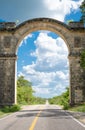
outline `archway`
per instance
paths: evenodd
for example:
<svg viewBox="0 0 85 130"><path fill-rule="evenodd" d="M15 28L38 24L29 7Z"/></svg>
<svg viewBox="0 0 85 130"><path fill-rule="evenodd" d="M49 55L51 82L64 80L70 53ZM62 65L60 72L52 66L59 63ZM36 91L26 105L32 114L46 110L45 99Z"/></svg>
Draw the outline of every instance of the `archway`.
<svg viewBox="0 0 85 130"><path fill-rule="evenodd" d="M33 32L23 39L18 49L18 59L17 61L18 65L17 64L18 76L19 76L23 75L27 80L32 82L32 87L35 92L34 95L39 97L46 98L50 98L59 95L66 90L66 87L69 87L69 70L68 65L69 67L68 60L68 50L66 45L61 37L60 37L54 33L49 31L43 31L37 30L39 31Z"/></svg>
<svg viewBox="0 0 85 130"><path fill-rule="evenodd" d="M82 68L81 70L80 61L80 53L85 46L84 47L85 39L85 33L84 29L80 28L77 28L68 26L65 24L56 20L47 18L37 18L39 19L35 19L29 20L23 23L16 27L12 27L13 25L13 23L7 24L4 29L0 30L0 35L1 33L0 40L0 73L0 96L0 105L11 105L15 103L16 102L16 98L15 94L16 90L15 85L16 79L15 75L16 75L15 69L16 57L16 52L22 39L30 33L34 31L41 30L48 30L54 32L60 36L65 42L68 48L69 52L69 57L68 55L69 60L70 70L70 103L73 104L77 104L82 102L85 101L85 96L84 79L82 78L83 72Z"/></svg>

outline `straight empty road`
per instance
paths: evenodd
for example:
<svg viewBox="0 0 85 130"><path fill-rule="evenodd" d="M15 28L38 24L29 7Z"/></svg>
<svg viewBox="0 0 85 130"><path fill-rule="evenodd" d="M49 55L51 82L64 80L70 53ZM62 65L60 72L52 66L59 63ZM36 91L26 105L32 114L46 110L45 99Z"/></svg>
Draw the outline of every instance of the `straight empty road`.
<svg viewBox="0 0 85 130"><path fill-rule="evenodd" d="M0 119L0 130L85 130L85 126L79 122L71 116L66 112L65 111L60 109L58 106L54 105L53 105L45 104L47 105L43 105L27 106L23 108L25 109L19 112L15 112L17 113L11 114L11 115L4 118Z"/></svg>

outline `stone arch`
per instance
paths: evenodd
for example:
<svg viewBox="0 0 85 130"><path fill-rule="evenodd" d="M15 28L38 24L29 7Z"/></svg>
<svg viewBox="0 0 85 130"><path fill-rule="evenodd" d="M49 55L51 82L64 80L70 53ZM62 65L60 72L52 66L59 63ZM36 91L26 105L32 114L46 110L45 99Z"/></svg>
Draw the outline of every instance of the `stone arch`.
<svg viewBox="0 0 85 130"><path fill-rule="evenodd" d="M35 19L29 20L17 26L16 27L15 23L1 23L0 34L0 106L8 105L12 105L16 103L16 66L15 68L17 58L16 53L20 43L25 36L34 31L41 30L48 30L53 32L59 35L65 42L67 46L69 54L68 58L69 58L70 77L70 103L74 105L85 101L85 88L84 86L85 82L84 77L84 72L81 67L80 64L80 55L81 51L85 48L85 29L80 26L79 27L79 23L73 23L73 25L67 25L59 21L53 19L47 18L39 18ZM78 26L75 25L77 24Z"/></svg>
<svg viewBox="0 0 85 130"><path fill-rule="evenodd" d="M59 35L65 42L69 51L70 51L70 44L67 37L71 36L70 35L70 31L69 26L68 26L65 24L59 21L53 19L47 18L38 18L30 20L29 20L22 23L18 26L17 27L15 31L15 35L18 39L18 42L16 48L17 49L20 43L24 38L26 36L30 33L35 31L42 30L46 30L51 31Z"/></svg>

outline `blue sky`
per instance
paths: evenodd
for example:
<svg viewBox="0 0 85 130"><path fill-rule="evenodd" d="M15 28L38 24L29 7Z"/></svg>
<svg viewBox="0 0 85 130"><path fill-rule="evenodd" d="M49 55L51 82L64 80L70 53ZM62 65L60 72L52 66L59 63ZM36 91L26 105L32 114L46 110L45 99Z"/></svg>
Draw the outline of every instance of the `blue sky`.
<svg viewBox="0 0 85 130"><path fill-rule="evenodd" d="M69 85L69 72L68 53L68 49L63 39L56 34L47 30L45 31L41 31L37 30L36 32L33 32L24 38L20 45L17 53L18 57L17 66L17 70L18 76L22 75L28 80L32 82L32 86L35 91L35 95L37 96L49 98L60 94L66 90L66 87L70 86ZM19 21L17 24L23 23L22 22L30 19L42 17L53 18L63 22L67 24L69 20L78 21L80 18L81 14L79 9L80 3L81 5L82 0L6 0L0 0L0 21L10 21L14 22Z"/></svg>

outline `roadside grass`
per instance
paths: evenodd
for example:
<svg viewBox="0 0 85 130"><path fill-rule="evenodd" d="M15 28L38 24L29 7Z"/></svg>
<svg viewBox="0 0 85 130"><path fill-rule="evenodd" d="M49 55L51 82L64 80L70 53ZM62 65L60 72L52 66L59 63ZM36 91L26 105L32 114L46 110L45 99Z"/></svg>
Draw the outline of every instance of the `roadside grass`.
<svg viewBox="0 0 85 130"><path fill-rule="evenodd" d="M6 114L5 113L0 110L0 117L2 117Z"/></svg>
<svg viewBox="0 0 85 130"><path fill-rule="evenodd" d="M0 108L0 118L6 116L4 115L8 115L12 113L20 110L22 108L18 105L15 105L11 106L5 106L2 108Z"/></svg>
<svg viewBox="0 0 85 130"><path fill-rule="evenodd" d="M69 107L68 110L76 112L85 112L85 102L84 104L73 106L75 107Z"/></svg>
<svg viewBox="0 0 85 130"><path fill-rule="evenodd" d="M2 112L1 108L0 111L0 118L1 118L10 114L11 114L11 112L9 113Z"/></svg>

